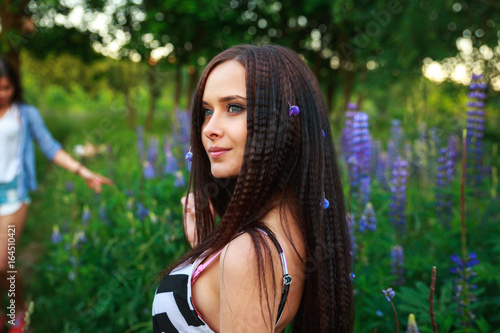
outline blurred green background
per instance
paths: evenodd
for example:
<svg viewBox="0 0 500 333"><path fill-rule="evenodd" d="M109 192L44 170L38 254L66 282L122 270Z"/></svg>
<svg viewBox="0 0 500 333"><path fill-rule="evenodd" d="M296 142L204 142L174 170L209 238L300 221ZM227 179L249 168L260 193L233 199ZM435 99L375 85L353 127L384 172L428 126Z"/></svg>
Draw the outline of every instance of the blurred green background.
<svg viewBox="0 0 500 333"><path fill-rule="evenodd" d="M180 196L184 195L189 172L184 156L188 149L188 113L190 98L203 68L214 55L233 45L274 43L292 48L306 61L320 81L337 145L356 249L353 264L356 310L356 332L396 331L392 308L380 290L393 286L400 330L407 330L409 313L414 313L421 332L432 332L428 308L432 265L437 267L436 318L440 332L500 332L500 267L498 179L500 60L500 4L493 0L474 1L320 0L301 1L185 0L110 0L104 1L82 0L1 0L0 5L0 53L15 65L21 76L25 100L39 108L54 137L62 143L65 149L92 169L114 179L116 186L104 188L102 195L92 194L80 179L50 163L37 150L37 172L41 187L35 192L17 261L26 275L27 294L33 302L30 332L150 332L154 277L175 258L187 250L182 233ZM369 201L357 195L344 134L349 128L348 102L368 116L370 142ZM466 250L461 242L460 190L461 178L462 131L470 122L470 97L472 74L483 75L478 81L487 85L482 129L480 139L472 139L466 175ZM392 181L400 181L397 167L387 162L398 154L409 162L403 202L396 195ZM362 224L367 222L366 202L373 204L376 230L366 230ZM393 222L395 206L402 205L405 228L401 232ZM450 255L459 254L468 267L458 274ZM443 185L440 166L449 160L450 179ZM395 260L394 247L400 245L404 251L404 261ZM453 139L457 142L455 154L444 162L438 158L448 156ZM473 263L469 253L476 253L478 263Z"/></svg>

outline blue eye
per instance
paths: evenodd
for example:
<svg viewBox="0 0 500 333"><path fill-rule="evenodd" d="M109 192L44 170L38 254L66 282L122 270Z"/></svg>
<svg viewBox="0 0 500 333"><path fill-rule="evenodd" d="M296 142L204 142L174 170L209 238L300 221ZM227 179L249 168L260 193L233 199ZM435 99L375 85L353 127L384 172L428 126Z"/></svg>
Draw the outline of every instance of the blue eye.
<svg viewBox="0 0 500 333"><path fill-rule="evenodd" d="M203 112L204 117L207 117L213 115L213 111L209 109L204 109Z"/></svg>
<svg viewBox="0 0 500 333"><path fill-rule="evenodd" d="M236 105L229 105L229 109L228 107L230 113L236 113L244 110L244 108L240 106Z"/></svg>

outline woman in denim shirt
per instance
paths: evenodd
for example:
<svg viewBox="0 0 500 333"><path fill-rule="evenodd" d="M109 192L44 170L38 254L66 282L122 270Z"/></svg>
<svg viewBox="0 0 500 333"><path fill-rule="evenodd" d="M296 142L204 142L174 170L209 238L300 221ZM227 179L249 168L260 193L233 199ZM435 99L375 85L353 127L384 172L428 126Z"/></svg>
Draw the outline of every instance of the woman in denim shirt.
<svg viewBox="0 0 500 333"><path fill-rule="evenodd" d="M110 180L89 170L73 158L61 148L61 144L55 140L47 129L41 116L35 107L25 104L22 100L19 80L10 64L5 60L0 58L0 291L0 300L8 293L10 282L6 279L10 277L8 263L9 251L14 250L13 245L18 243L24 226L30 201L28 193L36 189L35 156L34 152L33 137L36 141L41 150L48 159L83 178L89 187L99 193L103 184L113 184ZM22 332L24 324L25 307L22 297L22 279L19 273L15 274L15 295L9 295L10 300L8 306L15 300L15 310L11 310L8 315L2 313L3 305L0 311L0 332L4 330L7 320L11 326L8 333ZM11 235L16 240L13 244Z"/></svg>

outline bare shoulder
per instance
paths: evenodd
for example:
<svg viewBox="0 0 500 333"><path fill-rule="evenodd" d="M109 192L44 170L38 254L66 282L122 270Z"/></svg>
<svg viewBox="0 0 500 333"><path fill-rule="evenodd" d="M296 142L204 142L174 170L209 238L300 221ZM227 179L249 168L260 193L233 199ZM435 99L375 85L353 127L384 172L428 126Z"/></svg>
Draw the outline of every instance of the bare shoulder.
<svg viewBox="0 0 500 333"><path fill-rule="evenodd" d="M220 315L221 331L241 332L274 331L274 322L277 312L280 294L279 292L273 292L273 281L279 284L276 274L269 269L269 265L264 262L260 271L257 259L257 255L251 235L244 233L232 241L224 248L219 265L220 303ZM274 262L276 256L272 256L275 268L280 269L280 265ZM266 236L265 241L269 243Z"/></svg>

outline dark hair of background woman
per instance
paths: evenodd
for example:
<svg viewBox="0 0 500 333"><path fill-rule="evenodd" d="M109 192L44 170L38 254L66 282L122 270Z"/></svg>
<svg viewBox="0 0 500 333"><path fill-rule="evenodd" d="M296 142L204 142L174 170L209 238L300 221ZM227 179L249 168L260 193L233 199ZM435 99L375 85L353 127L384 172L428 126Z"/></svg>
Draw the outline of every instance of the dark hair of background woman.
<svg viewBox="0 0 500 333"><path fill-rule="evenodd" d="M192 262L204 253L208 256L223 248L240 232L249 232L256 249L258 270L264 272L264 261L273 254L257 227L263 228L262 219L278 202L281 212L291 191L294 204L291 208L307 246L306 276L301 304L293 322L293 332L353 332L353 310L352 287L350 279L351 267L350 245L345 214L343 191L341 185L336 156L328 119L318 83L312 72L296 53L286 48L273 45L261 46L241 45L229 49L219 54L208 64L201 77L195 92L192 113L192 131L191 142L193 157L188 192L194 193L198 244L162 274L166 274L183 262ZM243 164L237 179L216 179L211 174L210 162L201 141L203 118L202 100L208 76L216 66L230 60L238 60L246 68L247 110L247 136ZM299 116L288 116L288 102L301 108ZM208 204L210 198L221 221L217 225ZM329 209L322 208L323 197L330 201ZM281 294L281 284L274 281L275 289ZM261 288L260 297L267 297L268 291ZM259 274L262 287L265 274Z"/></svg>
<svg viewBox="0 0 500 333"><path fill-rule="evenodd" d="M3 77L7 77L14 87L14 93L13 97L12 102L23 102L22 95L22 90L18 76L15 71L14 69L9 62L4 58L0 57L0 78Z"/></svg>

